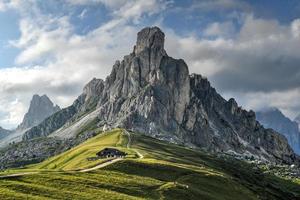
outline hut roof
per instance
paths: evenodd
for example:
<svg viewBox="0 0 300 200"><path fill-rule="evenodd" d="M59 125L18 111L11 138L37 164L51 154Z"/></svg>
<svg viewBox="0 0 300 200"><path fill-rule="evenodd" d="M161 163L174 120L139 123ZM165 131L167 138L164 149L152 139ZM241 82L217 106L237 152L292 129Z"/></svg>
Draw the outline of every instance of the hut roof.
<svg viewBox="0 0 300 200"><path fill-rule="evenodd" d="M97 155L98 156L114 155L119 156L125 156L126 154L126 153L114 148L104 148L104 149L98 152Z"/></svg>

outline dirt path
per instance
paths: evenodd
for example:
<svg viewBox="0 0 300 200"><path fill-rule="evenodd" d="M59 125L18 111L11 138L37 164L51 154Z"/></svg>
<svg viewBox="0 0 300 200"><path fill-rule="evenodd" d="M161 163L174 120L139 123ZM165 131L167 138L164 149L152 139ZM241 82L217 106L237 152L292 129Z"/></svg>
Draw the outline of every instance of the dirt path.
<svg viewBox="0 0 300 200"><path fill-rule="evenodd" d="M0 176L0 179L5 178L18 177L27 175L36 174L39 172L25 172L23 173L18 173L14 174L4 175Z"/></svg>
<svg viewBox="0 0 300 200"><path fill-rule="evenodd" d="M121 160L123 160L123 158L114 158L116 159L112 159L98 165L94 167L82 170L79 172L88 172L92 171L105 167Z"/></svg>
<svg viewBox="0 0 300 200"><path fill-rule="evenodd" d="M117 162L121 160L123 160L123 158L114 158L110 160L109 160L94 167L87 169L82 170L79 172L88 172L96 170L107 166ZM128 150L129 148L130 150L131 143L132 141L130 133L126 130L123 130L123 133L128 136L128 141L126 146ZM140 159L142 159L144 157L141 153L134 149L131 149L137 154Z"/></svg>
<svg viewBox="0 0 300 200"><path fill-rule="evenodd" d="M131 140L131 135L125 128L123 132L128 136L128 140L127 147L129 149L131 145L132 139ZM139 159L143 159L144 157L138 150L134 149L131 149L138 155Z"/></svg>

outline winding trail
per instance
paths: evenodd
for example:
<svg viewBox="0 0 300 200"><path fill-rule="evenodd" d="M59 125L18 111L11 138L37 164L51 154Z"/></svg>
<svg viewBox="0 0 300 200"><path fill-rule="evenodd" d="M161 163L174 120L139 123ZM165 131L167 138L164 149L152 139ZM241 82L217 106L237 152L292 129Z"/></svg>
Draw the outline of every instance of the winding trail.
<svg viewBox="0 0 300 200"><path fill-rule="evenodd" d="M130 149L131 144L132 141L130 133L125 129L123 131L128 137L127 149ZM144 158L143 154L141 154L138 150L134 149L131 149L132 150L138 155L139 159L143 159Z"/></svg>
<svg viewBox="0 0 300 200"><path fill-rule="evenodd" d="M100 169L107 166L117 162L121 160L123 160L123 158L113 158L111 159L106 161L102 163L91 168L81 170L80 172L88 172L93 171L99 169ZM122 132L122 133L127 135L128 137L128 141L126 146L128 150L129 149L131 145L131 140L130 133L125 130L123 131Z"/></svg>
<svg viewBox="0 0 300 200"><path fill-rule="evenodd" d="M23 173L18 173L14 174L4 175L0 176L0 179L9 178L18 177L22 176L36 174L40 172L25 172Z"/></svg>
<svg viewBox="0 0 300 200"><path fill-rule="evenodd" d="M117 162L123 160L123 158L114 158L112 159L111 159L102 163L91 168L86 169L79 171L82 172L88 172L93 171L99 169L100 169L107 166ZM127 135L128 139L128 141L126 147L128 149L130 149L132 150L138 155L139 159L143 159L144 157L139 151L135 149L131 149L131 147L132 140L130 132L129 132L125 129L121 132L126 135Z"/></svg>
<svg viewBox="0 0 300 200"><path fill-rule="evenodd" d="M116 159L112 159L98 165L94 167L82 170L79 172L88 172L92 171L105 167L121 160L123 160L123 158L114 158Z"/></svg>

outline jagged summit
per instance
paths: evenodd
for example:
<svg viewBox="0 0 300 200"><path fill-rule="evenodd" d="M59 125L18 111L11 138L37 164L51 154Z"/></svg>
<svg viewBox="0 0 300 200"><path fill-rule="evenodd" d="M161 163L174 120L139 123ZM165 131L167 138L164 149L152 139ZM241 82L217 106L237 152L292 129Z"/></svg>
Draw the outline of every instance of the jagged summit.
<svg viewBox="0 0 300 200"><path fill-rule="evenodd" d="M134 49L134 53L137 54L149 49L154 50L161 53L165 54L164 47L164 42L165 34L157 27L147 27L143 29L137 34L137 40L136 45Z"/></svg>
<svg viewBox="0 0 300 200"><path fill-rule="evenodd" d="M59 106L53 104L53 102L45 94L41 96L37 94L34 94L32 98L28 112L25 115L22 122L18 127L17 130L25 130L39 124L42 121L49 116L56 112L60 110Z"/></svg>
<svg viewBox="0 0 300 200"><path fill-rule="evenodd" d="M164 33L157 27L147 28L141 30L137 35L137 42L133 52L114 64L110 75L103 81L99 79L93 79L86 87L82 95L69 107L59 112L24 134L23 139L27 140L36 137L46 136L52 133L62 137L66 134L74 134L76 129L80 130L81 125L92 119L96 119L98 127L121 127L171 142L183 144L192 147L200 147L212 151L234 152L238 154L253 156L265 160L274 161L278 160L288 163L295 162L296 156L284 136L270 129L266 129L257 122L253 111L247 111L238 106L234 98L227 101L211 86L207 78L195 74L189 75L188 65L181 59L175 59L167 55L164 49ZM73 121L86 112L90 114L68 128L68 122Z"/></svg>

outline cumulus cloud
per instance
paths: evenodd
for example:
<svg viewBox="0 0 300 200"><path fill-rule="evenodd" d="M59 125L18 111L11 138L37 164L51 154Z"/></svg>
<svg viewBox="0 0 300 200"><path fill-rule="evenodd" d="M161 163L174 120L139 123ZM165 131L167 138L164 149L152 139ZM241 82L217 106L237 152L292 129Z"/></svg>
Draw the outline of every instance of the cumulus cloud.
<svg viewBox="0 0 300 200"><path fill-rule="evenodd" d="M290 116L294 116L300 107L299 101L300 97L299 89L300 87L300 54L298 53L300 48L299 27L299 19L296 19L289 24L281 24L275 20L258 19L249 14L244 20L240 29L236 34L234 38L227 38L218 32L217 26L214 22L209 29L215 29L208 33L216 33L217 37L213 39L202 38L192 35L182 38L173 33L172 46L177 46L178 51L171 47L169 49L173 54L184 58L190 66L190 71L202 74L208 77L220 93L225 94L230 94L238 99L239 102L247 108L258 109L265 106L272 106L279 107Z"/></svg>
<svg viewBox="0 0 300 200"><path fill-rule="evenodd" d="M222 37L226 38L233 37L236 31L234 26L232 22L228 21L229 22L222 22L224 23L216 22L215 22L209 25L204 31L204 35L207 36Z"/></svg>
<svg viewBox="0 0 300 200"><path fill-rule="evenodd" d="M4 4L6 10L8 5L14 9L20 9L22 13L20 24L21 37L9 43L22 51L16 58L16 66L8 69L0 69L0 125L15 126L21 119L28 106L31 97L34 93L47 94L54 102L63 107L69 105L80 93L83 86L93 77L105 78L110 71L115 59L119 59L130 52L144 18L157 14L158 15L170 5L171 1L151 0L147 1L101 0L73 0L68 2L70 6L84 5L104 5L110 12L110 19L96 28L83 35L76 34L69 16L55 16L41 13L34 1L20 1L14 0L14 4ZM226 98L235 97L239 103L249 109L258 109L268 106L278 107L290 116L294 116L300 108L298 101L300 97L300 68L298 64L300 60L299 52L300 46L300 19L296 19L289 24L282 24L275 20L269 20L257 18L250 14L245 14L240 20L241 27L237 27L229 18L222 22L218 21L209 24L200 34L206 37L200 38L194 33L182 36L178 34L163 24L163 20L158 22L166 34L166 48L169 55L178 58L183 58L189 66L190 72L199 73L208 77L212 83ZM232 9L249 10L249 5L236 0L197 1L193 9ZM26 8L33 7L30 14Z"/></svg>
<svg viewBox="0 0 300 200"><path fill-rule="evenodd" d="M123 59L119 57L128 54L132 50L138 30L136 26L127 25L134 21L138 21L143 14L152 14L158 9L162 9L155 6L155 1L150 1L153 3L147 4L137 2L137 4L124 4L125 8L132 9L133 14L116 15L114 14L112 19L83 35L79 35L74 32L74 26L70 22L69 16L51 16L40 13L35 4L35 13L23 13L20 23L20 29L21 35L19 39L10 42L11 45L21 50L21 52L16 58L16 67L0 69L0 92L2 100L0 106L0 125L4 125L11 128L21 121L33 94L46 94L57 104L63 107L70 105L75 98L80 94L83 87L88 81L94 77L104 78L110 73L111 67L116 59ZM138 9L147 7L147 9L141 11Z"/></svg>
<svg viewBox="0 0 300 200"><path fill-rule="evenodd" d="M133 20L134 23L138 23L140 19L144 14L149 16L157 13L165 9L168 5L172 3L172 1L158 0L132 0L128 1L124 0L68 0L69 3L75 5L83 5L102 4L112 11L112 16L120 19L127 20Z"/></svg>
<svg viewBox="0 0 300 200"><path fill-rule="evenodd" d="M200 9L205 11L216 10L231 10L233 9L245 11L249 11L251 10L251 6L245 1L235 0L202 0L194 2L190 8L191 9Z"/></svg>

